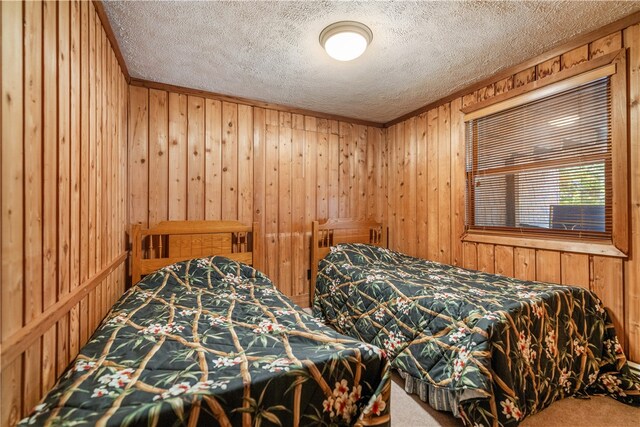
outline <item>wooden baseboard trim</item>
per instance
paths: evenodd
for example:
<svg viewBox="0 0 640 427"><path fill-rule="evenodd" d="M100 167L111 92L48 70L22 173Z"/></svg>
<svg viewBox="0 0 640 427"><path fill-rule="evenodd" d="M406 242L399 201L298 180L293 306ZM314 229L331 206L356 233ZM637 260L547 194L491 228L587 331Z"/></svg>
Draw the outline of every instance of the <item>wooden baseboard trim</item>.
<svg viewBox="0 0 640 427"><path fill-rule="evenodd" d="M109 263L105 268L76 288L62 300L48 308L35 319L23 327L17 332L2 341L1 358L2 359L0 372L10 365L16 357L20 356L34 341L41 337L43 333L49 329L64 315L68 312L83 299L111 273L117 268L123 264L127 258L128 252L125 251Z"/></svg>

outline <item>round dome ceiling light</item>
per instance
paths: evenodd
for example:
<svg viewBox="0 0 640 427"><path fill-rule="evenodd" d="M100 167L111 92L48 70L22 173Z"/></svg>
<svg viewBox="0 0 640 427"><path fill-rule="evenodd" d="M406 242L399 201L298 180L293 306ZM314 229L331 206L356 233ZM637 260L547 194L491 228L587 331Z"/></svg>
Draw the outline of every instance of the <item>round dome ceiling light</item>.
<svg viewBox="0 0 640 427"><path fill-rule="evenodd" d="M340 61L349 61L357 58L362 55L373 38L372 31L365 25L361 23L353 21L340 21L332 24L326 27L320 34L320 43L329 55L333 58Z"/></svg>

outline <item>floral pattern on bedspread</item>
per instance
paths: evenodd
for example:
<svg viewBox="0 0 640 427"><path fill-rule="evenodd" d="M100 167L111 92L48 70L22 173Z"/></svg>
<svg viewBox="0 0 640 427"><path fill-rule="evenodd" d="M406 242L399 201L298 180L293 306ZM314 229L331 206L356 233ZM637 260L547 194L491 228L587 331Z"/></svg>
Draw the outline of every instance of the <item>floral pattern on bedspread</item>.
<svg viewBox="0 0 640 427"><path fill-rule="evenodd" d="M436 395L445 396L438 409L448 409L461 416L467 426L517 425L526 416L537 412L562 397L592 394L607 394L625 403L640 406L640 382L629 370L624 354L608 314L595 294L582 288L526 281L446 265L415 258L382 248L361 244L342 244L337 246L320 262L313 313L342 333L383 348L391 358L391 366L412 383L425 384L429 390L429 401Z"/></svg>
<svg viewBox="0 0 640 427"><path fill-rule="evenodd" d="M121 297L56 385L30 415L22 421L22 425L233 425L346 425L376 423L389 424L389 374L387 358L380 349L339 334L300 309L276 289L266 276L249 266L221 257L212 257L177 263L146 277Z"/></svg>

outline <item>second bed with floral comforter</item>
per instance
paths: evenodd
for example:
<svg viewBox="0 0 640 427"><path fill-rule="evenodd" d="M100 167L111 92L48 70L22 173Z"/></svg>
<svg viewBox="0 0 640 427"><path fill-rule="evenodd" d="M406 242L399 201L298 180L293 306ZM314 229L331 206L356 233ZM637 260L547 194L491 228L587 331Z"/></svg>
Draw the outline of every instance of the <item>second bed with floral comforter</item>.
<svg viewBox="0 0 640 427"><path fill-rule="evenodd" d="M221 257L212 257L177 263L148 276L122 296L90 340L54 387L30 415L22 421L22 425L174 425L253 425L257 426L336 425L389 425L388 401L390 386L387 358L380 349L337 333L301 310L275 288L268 278L250 266Z"/></svg>
<svg viewBox="0 0 640 427"><path fill-rule="evenodd" d="M581 288L526 281L446 265L415 258L378 247L360 244L343 244L331 248L331 252L320 262L314 302L314 314L324 319L340 332L386 349L393 367L404 377L406 390L416 393L436 409L453 411L469 426L498 426L517 425L525 416L535 413L562 397L590 394L607 394L626 403L640 407L640 383L631 373L609 317L595 293Z"/></svg>

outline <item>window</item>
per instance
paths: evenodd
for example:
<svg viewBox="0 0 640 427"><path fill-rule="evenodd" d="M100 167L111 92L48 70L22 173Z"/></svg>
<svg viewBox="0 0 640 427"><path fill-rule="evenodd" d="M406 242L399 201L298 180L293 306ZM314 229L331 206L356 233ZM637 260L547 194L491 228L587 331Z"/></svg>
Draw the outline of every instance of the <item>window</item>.
<svg viewBox="0 0 640 427"><path fill-rule="evenodd" d="M478 114L466 120L466 227L468 231L515 232L529 236L611 240L613 224L612 173L612 110L611 77L609 73L543 97L533 97L532 101L516 103L507 108L497 109L484 115Z"/></svg>

